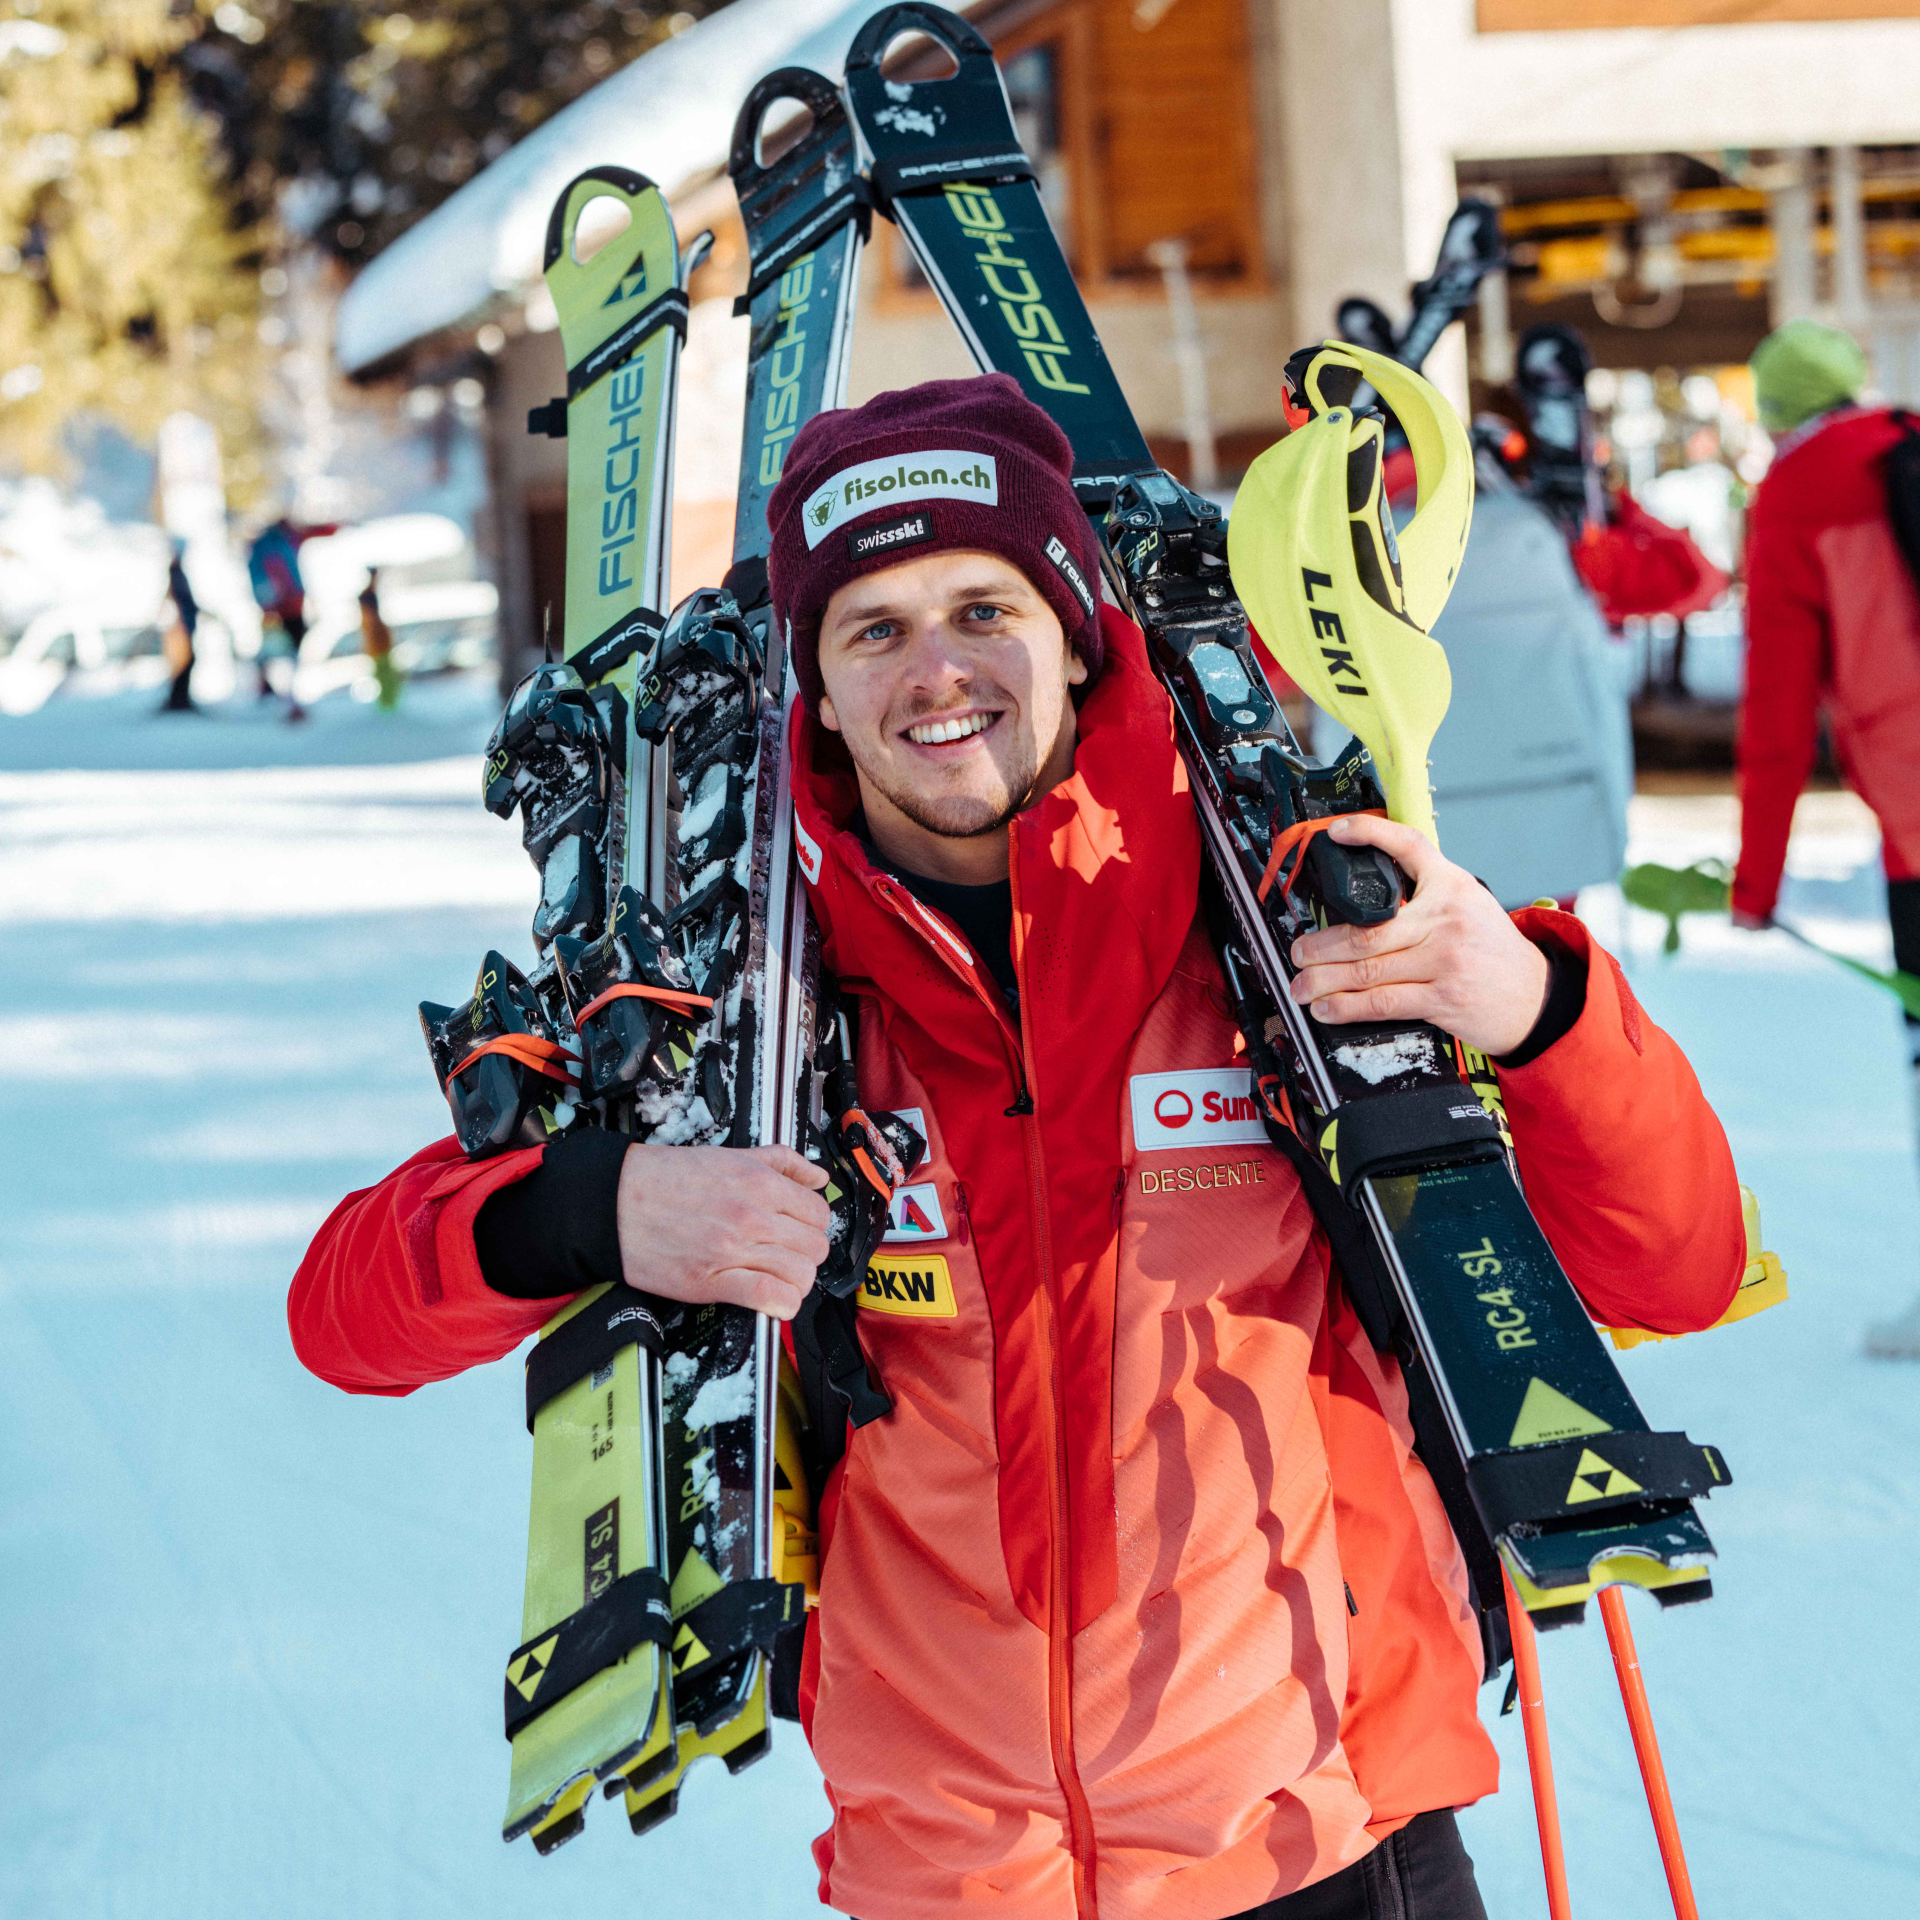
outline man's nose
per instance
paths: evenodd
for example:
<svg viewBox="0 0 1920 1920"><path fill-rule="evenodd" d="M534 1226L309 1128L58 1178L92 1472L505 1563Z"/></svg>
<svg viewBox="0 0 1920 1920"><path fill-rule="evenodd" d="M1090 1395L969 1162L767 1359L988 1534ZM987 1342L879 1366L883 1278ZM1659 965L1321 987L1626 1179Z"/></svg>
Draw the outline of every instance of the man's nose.
<svg viewBox="0 0 1920 1920"><path fill-rule="evenodd" d="M914 624L905 667L906 677L915 688L942 690L971 678L971 663L959 645L950 621L943 616L931 616Z"/></svg>

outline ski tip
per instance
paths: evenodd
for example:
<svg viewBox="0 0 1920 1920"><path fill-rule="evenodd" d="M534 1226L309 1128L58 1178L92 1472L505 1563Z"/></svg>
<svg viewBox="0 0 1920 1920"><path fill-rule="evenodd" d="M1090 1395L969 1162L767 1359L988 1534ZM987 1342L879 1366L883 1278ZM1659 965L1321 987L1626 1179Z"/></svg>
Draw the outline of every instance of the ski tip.
<svg viewBox="0 0 1920 1920"><path fill-rule="evenodd" d="M568 210L576 189L587 183L601 184L633 199L657 188L656 182L636 170L610 164L589 167L569 181L556 198L549 220L543 255L543 272L551 271L565 251Z"/></svg>
<svg viewBox="0 0 1920 1920"><path fill-rule="evenodd" d="M958 15L924 0L902 0L902 4L886 8L869 18L856 35L848 51L845 66L849 78L859 69L875 66L895 39L916 31L943 45L958 63L977 56L993 61L992 47L976 29Z"/></svg>
<svg viewBox="0 0 1920 1920"><path fill-rule="evenodd" d="M727 170L737 190L758 180L769 170L760 158L760 143L767 115L781 101L793 102L806 110L813 124L801 138L813 138L845 118L839 92L827 78L810 68L792 66L773 70L753 86L735 119Z"/></svg>

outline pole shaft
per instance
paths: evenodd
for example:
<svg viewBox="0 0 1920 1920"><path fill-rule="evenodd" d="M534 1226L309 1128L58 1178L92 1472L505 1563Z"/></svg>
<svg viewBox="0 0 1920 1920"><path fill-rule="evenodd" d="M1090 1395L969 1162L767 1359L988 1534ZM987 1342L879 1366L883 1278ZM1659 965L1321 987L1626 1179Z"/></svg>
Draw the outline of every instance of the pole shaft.
<svg viewBox="0 0 1920 1920"><path fill-rule="evenodd" d="M1550 1920L1572 1920L1535 1634L1529 1617L1504 1566L1503 1581L1525 1741L1539 1833Z"/></svg>
<svg viewBox="0 0 1920 1920"><path fill-rule="evenodd" d="M1602 1588L1598 1596L1636 1754L1648 1798L1650 1810L1677 1920L1699 1920L1688 1869L1627 1613L1623 1588L1616 1585Z"/></svg>

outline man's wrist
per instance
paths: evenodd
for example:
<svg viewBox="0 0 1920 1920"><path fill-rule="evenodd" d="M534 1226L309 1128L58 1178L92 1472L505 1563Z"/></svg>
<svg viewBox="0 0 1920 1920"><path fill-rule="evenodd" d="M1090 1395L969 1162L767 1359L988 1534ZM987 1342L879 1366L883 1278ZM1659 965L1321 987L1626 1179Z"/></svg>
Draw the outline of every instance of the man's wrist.
<svg viewBox="0 0 1920 1920"><path fill-rule="evenodd" d="M620 1173L630 1141L623 1135L584 1127L549 1141L540 1164L528 1176L489 1195L474 1219L474 1243L483 1278L491 1290L520 1300L553 1298L622 1279L617 1206Z"/></svg>
<svg viewBox="0 0 1920 1920"><path fill-rule="evenodd" d="M1537 940L1534 944L1546 960L1549 976L1545 996L1532 1026L1517 1047L1494 1058L1500 1067L1519 1067L1531 1064L1574 1027L1584 1009L1587 989L1587 960L1556 943Z"/></svg>

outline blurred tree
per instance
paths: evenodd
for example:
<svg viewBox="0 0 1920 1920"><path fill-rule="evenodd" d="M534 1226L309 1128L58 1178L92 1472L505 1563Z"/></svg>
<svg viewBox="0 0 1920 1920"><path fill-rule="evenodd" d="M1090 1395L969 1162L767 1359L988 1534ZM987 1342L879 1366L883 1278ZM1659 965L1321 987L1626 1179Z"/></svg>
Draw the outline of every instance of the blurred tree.
<svg viewBox="0 0 1920 1920"><path fill-rule="evenodd" d="M276 216L291 237L308 236L349 266L368 259L526 133L633 58L727 3L723 0L445 0L400 11L388 0L201 0L204 11L196 37L179 58L199 100L223 121L243 213L258 221Z"/></svg>
<svg viewBox="0 0 1920 1920"><path fill-rule="evenodd" d="M210 417L231 449L250 438L258 293L256 241L233 219L218 126L196 105L174 62L196 24L160 0L16 0L0 32L0 452L14 467L55 472L69 465L63 438L73 420L105 418L136 440L150 441L162 417L183 407Z"/></svg>

